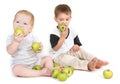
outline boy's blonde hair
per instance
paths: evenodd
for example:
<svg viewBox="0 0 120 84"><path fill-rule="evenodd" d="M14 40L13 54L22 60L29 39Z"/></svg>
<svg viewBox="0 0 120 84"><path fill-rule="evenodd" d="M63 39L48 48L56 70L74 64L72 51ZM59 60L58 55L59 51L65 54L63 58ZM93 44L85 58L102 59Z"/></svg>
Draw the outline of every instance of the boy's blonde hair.
<svg viewBox="0 0 120 84"><path fill-rule="evenodd" d="M69 13L71 17L71 14L72 12L69 6L65 4L58 4L60 5L56 6L54 11L55 17L57 17L59 13L64 13L68 15Z"/></svg>
<svg viewBox="0 0 120 84"><path fill-rule="evenodd" d="M21 10L17 12L13 21L15 21L17 15L20 14L25 14L31 17L31 26L35 25L34 24L34 17L32 13L26 10Z"/></svg>

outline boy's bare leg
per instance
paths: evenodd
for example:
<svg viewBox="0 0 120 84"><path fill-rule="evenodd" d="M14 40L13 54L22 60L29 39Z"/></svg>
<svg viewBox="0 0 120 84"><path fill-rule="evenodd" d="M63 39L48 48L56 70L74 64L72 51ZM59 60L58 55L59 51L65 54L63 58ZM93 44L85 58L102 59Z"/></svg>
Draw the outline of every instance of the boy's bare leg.
<svg viewBox="0 0 120 84"><path fill-rule="evenodd" d="M97 62L96 69L102 68L101 67L109 64L109 62L98 59L97 58Z"/></svg>
<svg viewBox="0 0 120 84"><path fill-rule="evenodd" d="M44 68L41 70L34 70L24 65L20 64L16 65L15 65L12 70L13 70L13 72L16 76L25 77L32 77L45 76L50 76L50 70L48 68Z"/></svg>

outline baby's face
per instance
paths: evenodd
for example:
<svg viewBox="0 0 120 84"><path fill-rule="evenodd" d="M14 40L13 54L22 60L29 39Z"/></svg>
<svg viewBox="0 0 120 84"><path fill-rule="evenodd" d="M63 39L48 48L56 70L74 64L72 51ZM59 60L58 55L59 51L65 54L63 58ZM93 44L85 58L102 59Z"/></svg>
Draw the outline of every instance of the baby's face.
<svg viewBox="0 0 120 84"><path fill-rule="evenodd" d="M13 24L14 29L18 28L22 28L24 31L24 35L26 36L27 35L32 31L31 18L29 15L23 14L17 14L17 15Z"/></svg>
<svg viewBox="0 0 120 84"><path fill-rule="evenodd" d="M66 25L68 27L69 24L71 19L71 15L69 13L68 15L64 13L60 13L56 16L58 17L55 17L55 21L59 24L57 25L60 26L62 24Z"/></svg>

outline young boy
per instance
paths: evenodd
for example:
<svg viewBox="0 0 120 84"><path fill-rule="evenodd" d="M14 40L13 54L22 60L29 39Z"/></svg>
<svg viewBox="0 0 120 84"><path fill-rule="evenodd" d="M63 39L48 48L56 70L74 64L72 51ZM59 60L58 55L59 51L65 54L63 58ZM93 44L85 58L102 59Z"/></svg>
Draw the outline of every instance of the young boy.
<svg viewBox="0 0 120 84"><path fill-rule="evenodd" d="M55 18L55 20L58 24L56 28L54 29L53 33L50 34L50 43L52 48L51 48L50 52L53 56L54 60L54 62L59 63L64 66L72 66L76 69L83 70L87 70L92 71L103 66L108 64L108 62L104 61L101 60L96 57L95 57L89 53L85 51L81 48L79 47L82 45L77 34L74 32L73 31L73 30L68 27L71 19L71 10L69 6L65 4L61 4L57 6L56 7L54 11L55 15L54 20ZM61 32L59 28L60 28L60 25L65 25L66 28Z"/></svg>
<svg viewBox="0 0 120 84"><path fill-rule="evenodd" d="M7 52L11 55L13 59L12 68L13 73L17 76L24 77L29 77L46 76L50 76L51 74L52 69L53 65L52 58L51 60L50 56L46 56L42 58L38 59L37 53L41 52L43 48L41 43L40 42L41 48L40 47L39 51L35 52L33 51L31 45L32 47L32 43L38 41L34 39L36 38L32 35L32 33L34 22L34 17L32 13L26 10L21 10L17 12L14 19L13 23L14 31L17 28L21 28L24 32L24 34L12 34L7 40ZM42 70L33 70L32 67L37 64L40 65L42 68Z"/></svg>

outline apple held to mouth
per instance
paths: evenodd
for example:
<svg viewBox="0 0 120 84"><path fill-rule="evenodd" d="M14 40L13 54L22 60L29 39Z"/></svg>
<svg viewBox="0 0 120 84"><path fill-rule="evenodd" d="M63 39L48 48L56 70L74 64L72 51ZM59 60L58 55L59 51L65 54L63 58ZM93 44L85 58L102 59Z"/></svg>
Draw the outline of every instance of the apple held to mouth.
<svg viewBox="0 0 120 84"><path fill-rule="evenodd" d="M63 72L62 72L58 74L57 78L59 81L63 81L67 80L67 74Z"/></svg>
<svg viewBox="0 0 120 84"><path fill-rule="evenodd" d="M57 77L60 72L60 70L58 69L53 69L52 73L52 77L54 78L58 78Z"/></svg>
<svg viewBox="0 0 120 84"><path fill-rule="evenodd" d="M32 68L32 69L37 70L41 70L41 66L39 65L34 65Z"/></svg>
<svg viewBox="0 0 120 84"><path fill-rule="evenodd" d="M112 78L113 74L113 72L111 70L107 69L103 71L103 74L104 78L108 79Z"/></svg>
<svg viewBox="0 0 120 84"><path fill-rule="evenodd" d="M32 50L36 52L37 51L39 51L40 47L41 47L39 42L33 42L32 45Z"/></svg>
<svg viewBox="0 0 120 84"><path fill-rule="evenodd" d="M62 72L66 73L67 75L67 77L69 77L73 74L74 70L74 68L70 66L67 66L63 68Z"/></svg>
<svg viewBox="0 0 120 84"><path fill-rule="evenodd" d="M62 25L59 26L59 29L61 32L65 30L66 28L66 26L62 24Z"/></svg>
<svg viewBox="0 0 120 84"><path fill-rule="evenodd" d="M18 35L19 34L23 35L24 33L23 29L21 28L16 28L14 31L14 35Z"/></svg>

